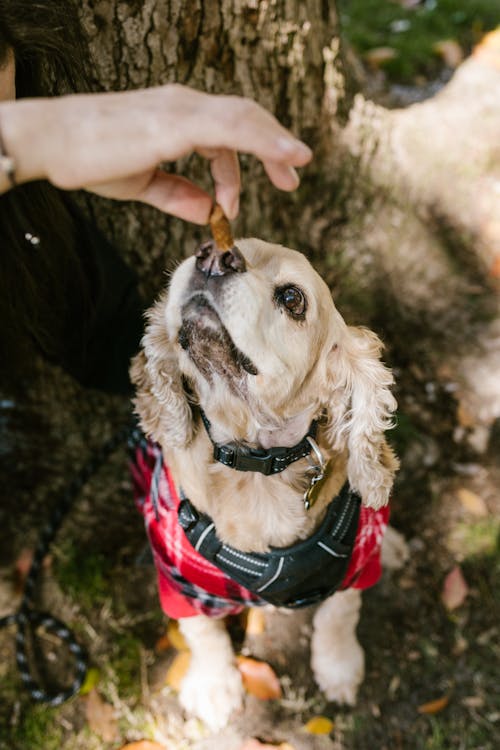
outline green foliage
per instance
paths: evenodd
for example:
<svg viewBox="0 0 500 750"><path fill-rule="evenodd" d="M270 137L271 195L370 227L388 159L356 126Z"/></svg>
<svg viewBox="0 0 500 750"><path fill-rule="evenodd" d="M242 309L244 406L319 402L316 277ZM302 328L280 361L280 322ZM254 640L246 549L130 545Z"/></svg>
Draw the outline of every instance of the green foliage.
<svg viewBox="0 0 500 750"><path fill-rule="evenodd" d="M109 562L103 555L76 549L70 545L66 545L57 549L56 576L63 591L75 600L77 600L84 609L90 609L102 603L111 593L108 579L109 567Z"/></svg>
<svg viewBox="0 0 500 750"><path fill-rule="evenodd" d="M119 694L122 699L126 699L140 696L141 687L140 670L140 649L141 641L129 633L121 633L115 637L110 658L110 667L115 677Z"/></svg>
<svg viewBox="0 0 500 750"><path fill-rule="evenodd" d="M9 735L7 747L11 750L60 750L63 736L62 728L58 721L58 712L45 706L28 705L23 708L23 714L18 725ZM4 739L0 734L0 740Z"/></svg>
<svg viewBox="0 0 500 750"><path fill-rule="evenodd" d="M413 82L417 74L432 78L439 70L441 63L434 50L434 44L447 39L455 39L467 54L485 31L495 29L500 23L500 3L496 0L429 0L414 8L406 8L393 0L339 0L339 4L343 35L361 56L369 50L378 47L391 47L398 55L383 65L390 79L397 81Z"/></svg>

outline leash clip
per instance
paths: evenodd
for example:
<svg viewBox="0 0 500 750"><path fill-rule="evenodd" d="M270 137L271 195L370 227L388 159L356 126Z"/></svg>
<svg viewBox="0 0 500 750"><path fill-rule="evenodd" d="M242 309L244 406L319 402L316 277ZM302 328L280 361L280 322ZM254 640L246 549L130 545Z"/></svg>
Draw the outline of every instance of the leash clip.
<svg viewBox="0 0 500 750"><path fill-rule="evenodd" d="M306 439L309 443L313 452L309 457L309 470L314 473L311 479L310 484L304 494L303 499L305 509L308 510L314 503L316 499L314 491L316 485L324 479L327 463L316 441L311 437L307 435ZM312 459L313 455L317 462L316 464Z"/></svg>

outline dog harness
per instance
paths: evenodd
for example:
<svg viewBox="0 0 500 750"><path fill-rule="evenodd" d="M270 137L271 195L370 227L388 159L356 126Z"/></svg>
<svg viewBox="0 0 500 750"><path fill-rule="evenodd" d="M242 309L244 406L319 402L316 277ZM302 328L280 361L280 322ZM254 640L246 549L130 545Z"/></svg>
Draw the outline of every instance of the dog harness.
<svg viewBox="0 0 500 750"><path fill-rule="evenodd" d="M220 542L216 536L213 523L209 517L198 512L176 487L158 445L148 440L138 432L135 436L131 466L136 504L143 516L156 568L161 606L166 614L175 619L201 614L218 617L237 613L247 606L261 606L267 604L296 608L319 602L337 590L351 587L363 589L375 584L381 575L380 546L389 515L388 507L375 511L360 505L360 497L346 485L330 504L320 527L310 538L286 548L275 548L264 554L242 552Z"/></svg>

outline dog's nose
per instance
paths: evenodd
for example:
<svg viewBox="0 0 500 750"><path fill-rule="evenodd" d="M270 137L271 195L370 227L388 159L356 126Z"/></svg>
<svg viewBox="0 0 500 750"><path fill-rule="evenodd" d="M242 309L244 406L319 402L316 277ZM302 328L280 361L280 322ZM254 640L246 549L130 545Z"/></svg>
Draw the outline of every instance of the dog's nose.
<svg viewBox="0 0 500 750"><path fill-rule="evenodd" d="M217 248L214 242L207 242L200 246L196 252L196 267L200 271L207 277L214 276L222 276L234 273L241 273L246 271L246 266L244 258L240 251L234 246L229 250L222 252Z"/></svg>

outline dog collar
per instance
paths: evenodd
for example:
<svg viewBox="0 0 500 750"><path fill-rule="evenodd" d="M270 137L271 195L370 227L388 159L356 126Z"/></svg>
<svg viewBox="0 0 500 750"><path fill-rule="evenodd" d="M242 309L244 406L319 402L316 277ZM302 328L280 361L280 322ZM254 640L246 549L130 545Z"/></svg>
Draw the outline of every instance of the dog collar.
<svg viewBox="0 0 500 750"><path fill-rule="evenodd" d="M228 444L219 445L214 442L210 433L210 422L201 407L200 414L208 435L214 447L214 459L226 466L241 471L249 471L261 473L266 476L278 473L285 469L292 463L310 454L313 448L308 438L315 439L317 431L318 420L312 421L307 433L301 441L292 447L275 447L268 449L256 449Z"/></svg>
<svg viewBox="0 0 500 750"><path fill-rule="evenodd" d="M178 520L188 540L195 550L229 577L265 601L276 606L291 608L300 608L320 602L335 592L342 584L352 553L358 527L361 499L346 482L340 492L329 504L325 517L318 530L310 538L284 548L272 548L268 553L257 553L243 552L221 542L216 534L214 521L207 515L199 513L189 500L183 496L178 508Z"/></svg>

